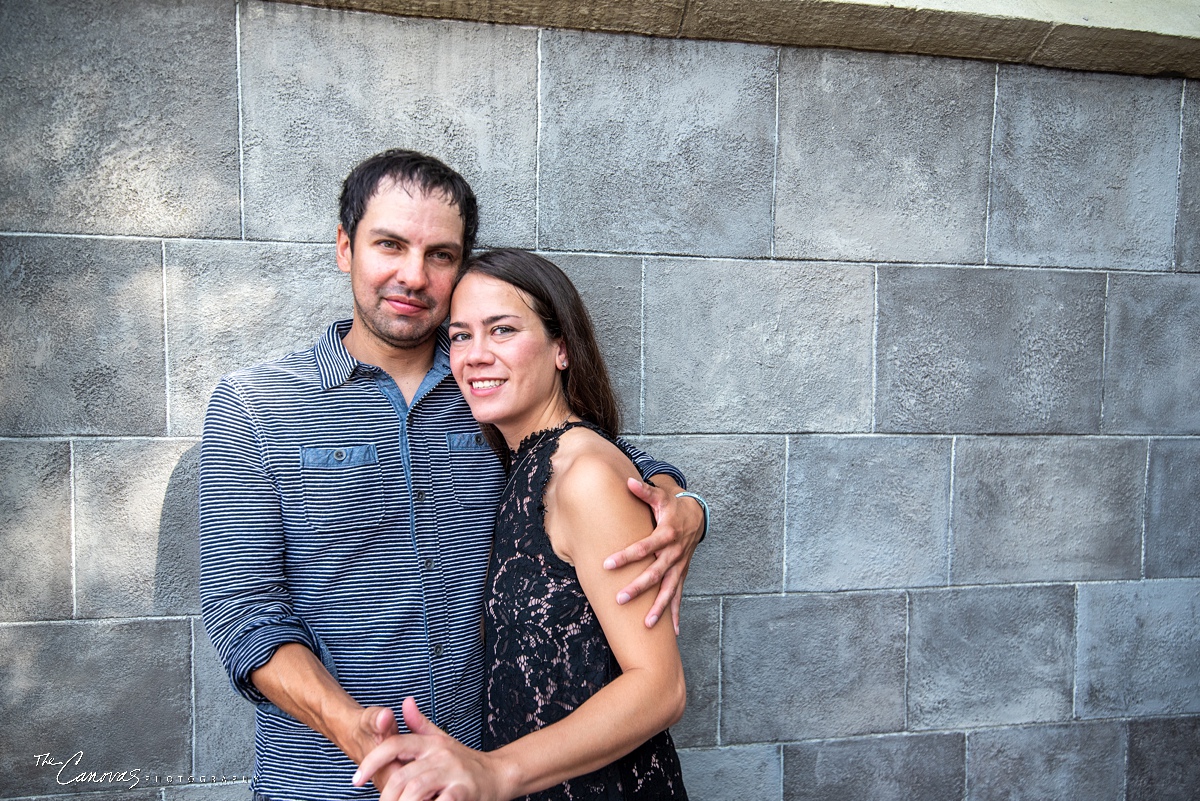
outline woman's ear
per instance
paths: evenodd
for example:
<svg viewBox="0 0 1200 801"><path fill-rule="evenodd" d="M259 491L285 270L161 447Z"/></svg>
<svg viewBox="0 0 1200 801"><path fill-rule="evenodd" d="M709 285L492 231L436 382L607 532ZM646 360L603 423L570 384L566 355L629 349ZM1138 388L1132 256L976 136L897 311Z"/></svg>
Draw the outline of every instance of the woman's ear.
<svg viewBox="0 0 1200 801"><path fill-rule="evenodd" d="M569 360L566 346L564 340L560 339L556 341L556 365L559 370L566 370L569 366Z"/></svg>

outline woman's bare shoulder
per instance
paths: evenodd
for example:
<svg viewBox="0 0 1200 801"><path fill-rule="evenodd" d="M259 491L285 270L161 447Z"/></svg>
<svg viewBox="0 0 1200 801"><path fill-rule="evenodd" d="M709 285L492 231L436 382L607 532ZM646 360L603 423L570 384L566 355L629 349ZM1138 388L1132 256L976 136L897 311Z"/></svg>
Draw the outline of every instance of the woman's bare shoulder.
<svg viewBox="0 0 1200 801"><path fill-rule="evenodd" d="M602 436L588 429L580 427L566 432L562 437L554 460L554 473L546 495L548 529L557 549L569 554L582 544L578 537L584 537L588 547L609 548L605 555L641 538L651 527L647 508L627 489L627 479L640 477L633 465L620 449Z"/></svg>
<svg viewBox="0 0 1200 801"><path fill-rule="evenodd" d="M565 432L560 439L558 449L553 459L555 480L564 489L574 492L602 491L610 485L617 487L626 495L625 478L630 477L639 477L635 467L625 454L609 440L588 428L580 426Z"/></svg>

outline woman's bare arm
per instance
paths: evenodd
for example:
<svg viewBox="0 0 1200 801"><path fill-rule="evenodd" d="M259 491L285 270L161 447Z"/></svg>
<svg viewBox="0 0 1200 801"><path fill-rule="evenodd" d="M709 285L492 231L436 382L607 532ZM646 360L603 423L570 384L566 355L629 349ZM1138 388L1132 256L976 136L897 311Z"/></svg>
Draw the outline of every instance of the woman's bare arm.
<svg viewBox="0 0 1200 801"><path fill-rule="evenodd" d="M547 529L556 552L573 565L623 673L562 720L492 752L482 753L468 749L421 720L411 720L410 729L428 733L393 736L364 760L357 779L365 783L373 770L397 760L409 762L388 781L381 801L439 798L466 801L502 801L534 792L597 769L626 754L679 719L685 703L685 685L674 633L668 626L645 627L643 620L654 600L647 595L618 606L616 593L644 568L650 557L611 571L602 567L605 557L646 535L653 528L647 507L628 492L625 480L636 473L620 451L590 431L575 429L564 435L554 461L555 475L546 491Z"/></svg>

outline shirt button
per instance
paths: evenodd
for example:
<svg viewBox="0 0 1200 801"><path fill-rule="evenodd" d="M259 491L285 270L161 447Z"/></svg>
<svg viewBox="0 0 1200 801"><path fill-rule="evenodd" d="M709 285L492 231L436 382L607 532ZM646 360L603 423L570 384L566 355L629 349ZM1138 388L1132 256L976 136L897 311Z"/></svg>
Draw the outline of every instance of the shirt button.
<svg viewBox="0 0 1200 801"><path fill-rule="evenodd" d="M415 500L418 502L423 502L425 499L425 490L417 490L415 493Z"/></svg>
<svg viewBox="0 0 1200 801"><path fill-rule="evenodd" d="M333 452L333 457L336 461L340 461L344 460L345 456L345 452L340 449Z"/></svg>
<svg viewBox="0 0 1200 801"><path fill-rule="evenodd" d="M429 572L433 570L434 564L434 558L425 558L422 563L424 571Z"/></svg>
<svg viewBox="0 0 1200 801"><path fill-rule="evenodd" d="M481 434L477 434L474 436L474 440L476 444L480 444L483 442L483 438Z"/></svg>
<svg viewBox="0 0 1200 801"><path fill-rule="evenodd" d="M440 657L443 652L443 646L440 644L434 644L432 651L434 657Z"/></svg>

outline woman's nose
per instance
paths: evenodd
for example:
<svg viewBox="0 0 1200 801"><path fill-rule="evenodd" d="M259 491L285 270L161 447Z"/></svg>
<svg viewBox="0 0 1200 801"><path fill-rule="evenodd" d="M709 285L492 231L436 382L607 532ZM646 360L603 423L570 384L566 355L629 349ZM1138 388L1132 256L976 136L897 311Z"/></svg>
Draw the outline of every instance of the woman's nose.
<svg viewBox="0 0 1200 801"><path fill-rule="evenodd" d="M491 360L491 351L485 337L476 336L470 339L467 348L466 359L469 364L475 364L486 363Z"/></svg>

